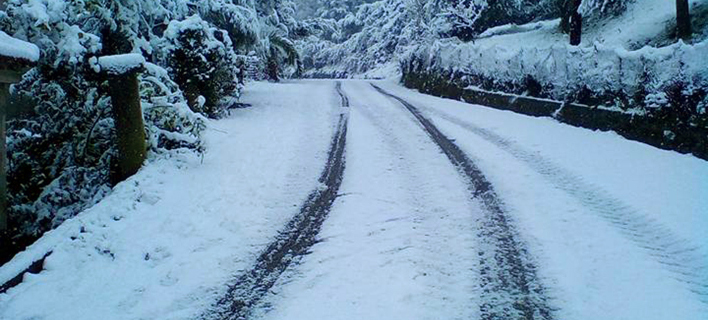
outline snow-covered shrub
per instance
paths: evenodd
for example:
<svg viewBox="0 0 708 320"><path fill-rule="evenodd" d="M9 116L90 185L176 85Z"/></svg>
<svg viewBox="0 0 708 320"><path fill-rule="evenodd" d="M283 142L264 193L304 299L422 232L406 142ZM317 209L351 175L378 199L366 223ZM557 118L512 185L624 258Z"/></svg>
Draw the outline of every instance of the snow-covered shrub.
<svg viewBox="0 0 708 320"><path fill-rule="evenodd" d="M195 15L181 21L171 21L165 32L165 39L169 44L160 59L165 61L172 76L182 89L192 110L214 117L221 115L226 107L222 99L233 96L238 97L240 93L237 84L238 67L237 62L238 58L227 32L211 26L197 15Z"/></svg>
<svg viewBox="0 0 708 320"><path fill-rule="evenodd" d="M284 74L289 77L299 77L302 72L302 66L299 54L293 42L281 35L274 30L270 35L267 42L268 43L267 72L269 79L276 82L280 80L281 74ZM281 71L283 65L285 69Z"/></svg>
<svg viewBox="0 0 708 320"><path fill-rule="evenodd" d="M206 128L206 122L204 117L192 111L188 106L186 98L181 94L179 86L171 79L167 70L152 63L147 63L145 72L140 75L140 87L143 113L147 128L149 145L154 152L184 148L189 150L204 151L203 141L200 139L202 131Z"/></svg>
<svg viewBox="0 0 708 320"><path fill-rule="evenodd" d="M658 109L666 107L669 105L669 101L667 96L666 93L662 92L658 92L658 93L649 94L645 96L644 102L645 106L650 109Z"/></svg>
<svg viewBox="0 0 708 320"><path fill-rule="evenodd" d="M708 114L708 95L706 95L706 96L696 107L696 112L698 115L705 116Z"/></svg>
<svg viewBox="0 0 708 320"><path fill-rule="evenodd" d="M490 28L508 24L524 24L539 19L546 19L558 17L560 13L557 0L476 0L481 8L479 14L479 18L475 19L473 26L474 30L480 33Z"/></svg>
<svg viewBox="0 0 708 320"><path fill-rule="evenodd" d="M111 49L105 40L105 31L112 28L127 37L128 50L147 53L159 50L148 43L152 29L147 27L151 23L168 17L178 11L179 1L164 1L160 4L150 1L92 1L34 0L30 1L10 0L0 16L0 28L16 37L37 44L42 51L42 57L38 67L27 74L22 82L14 86L13 95L32 102L32 112L8 121L8 207L11 231L0 234L0 263L22 248L13 245L26 245L30 240L55 227L98 201L110 191L110 165L115 152L114 127L111 102L106 89L107 85L88 64L89 59ZM171 87L169 78L154 76L151 82L146 79L152 75L149 70L141 76L144 84L169 88L168 92L160 93L143 91L143 104L163 97L167 98L160 113L145 107L146 128L150 133L161 132L150 143L150 148L157 153L177 146L201 151L200 132L204 127L203 121L186 107L187 113L179 107L185 100L176 85ZM135 14L136 6L141 6L153 14ZM161 5L168 6L161 11L154 8ZM168 122L177 124L169 127Z"/></svg>
<svg viewBox="0 0 708 320"><path fill-rule="evenodd" d="M639 93L643 96L663 90L670 83L677 81L694 84L699 87L703 86L708 76L703 58L708 52L708 43L701 43L692 46L680 43L661 48L646 47L640 50L632 51L597 44L585 47L574 47L563 44L543 47L530 47L486 46L450 40L440 40L431 44L419 46L416 52L404 58L403 61L416 60L426 68L433 68L439 70L455 69L467 74L477 75L493 79L498 83L518 82L530 75L539 83L552 85L546 93L550 97L562 100L567 94L579 91L584 87L601 95L605 92L612 96L623 90L629 96ZM644 97L636 100L644 102Z"/></svg>
<svg viewBox="0 0 708 320"><path fill-rule="evenodd" d="M67 68L41 68L34 71L14 88L17 94L33 97L36 104L33 115L8 122L8 169L9 211L11 221L23 233L39 232L55 226L83 209L95 195L103 195L108 184L108 168L113 149L113 123L110 117L110 102L105 93L80 73Z"/></svg>

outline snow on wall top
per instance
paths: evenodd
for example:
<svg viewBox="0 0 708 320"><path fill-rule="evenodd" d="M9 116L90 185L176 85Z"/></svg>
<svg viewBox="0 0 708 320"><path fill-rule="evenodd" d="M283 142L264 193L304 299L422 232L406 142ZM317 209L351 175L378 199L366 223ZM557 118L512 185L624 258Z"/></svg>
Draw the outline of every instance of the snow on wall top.
<svg viewBox="0 0 708 320"><path fill-rule="evenodd" d="M0 56L28 60L32 62L39 60L40 54L40 50L36 45L14 38L10 36L4 32L0 31Z"/></svg>
<svg viewBox="0 0 708 320"><path fill-rule="evenodd" d="M106 72L112 74L122 74L143 67L146 63L145 58L140 54L119 54L121 55L104 56L92 61L92 63L96 72Z"/></svg>

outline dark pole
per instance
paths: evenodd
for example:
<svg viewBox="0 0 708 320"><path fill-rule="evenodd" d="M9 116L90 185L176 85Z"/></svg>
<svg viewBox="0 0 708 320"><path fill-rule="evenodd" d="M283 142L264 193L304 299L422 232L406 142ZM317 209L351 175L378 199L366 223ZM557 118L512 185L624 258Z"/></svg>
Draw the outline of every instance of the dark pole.
<svg viewBox="0 0 708 320"><path fill-rule="evenodd" d="M689 4L688 0L676 0L677 20L677 37L684 40L688 40L692 37L691 23L691 19L689 9Z"/></svg>
<svg viewBox="0 0 708 320"><path fill-rule="evenodd" d="M572 14L570 21L570 44L574 46L580 45L582 36L582 15L577 12Z"/></svg>
<svg viewBox="0 0 708 320"><path fill-rule="evenodd" d="M141 167L145 159L147 151L145 129L140 102L138 74L135 70L126 74L114 75L109 76L111 92L110 90L117 136L118 158L115 163L113 175L112 179L114 184L123 181L137 172Z"/></svg>
<svg viewBox="0 0 708 320"><path fill-rule="evenodd" d="M563 33L570 33L570 18L572 14L572 10L571 5L573 0L558 0L559 5L561 14L560 28Z"/></svg>
<svg viewBox="0 0 708 320"><path fill-rule="evenodd" d="M568 0L573 4L569 11L570 15L569 28L570 26L570 45L576 46L581 43L582 31L582 15L578 11L581 4L581 0Z"/></svg>

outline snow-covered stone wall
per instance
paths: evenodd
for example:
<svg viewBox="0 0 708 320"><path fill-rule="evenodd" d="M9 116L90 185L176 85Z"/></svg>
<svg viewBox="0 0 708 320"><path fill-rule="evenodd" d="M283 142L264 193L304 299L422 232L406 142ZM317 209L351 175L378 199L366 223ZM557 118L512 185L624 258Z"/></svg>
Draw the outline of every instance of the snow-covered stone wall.
<svg viewBox="0 0 708 320"><path fill-rule="evenodd" d="M662 48L645 48L635 51L608 48L598 45L587 47L554 46L542 48L511 50L499 47L483 47L472 44L456 45L452 43L439 42L432 46L422 46L401 62L402 82L407 86L431 94L535 116L549 116L569 124L596 130L612 130L630 139L708 159L708 111L708 65L704 58L708 53L708 41L689 46L681 42Z"/></svg>

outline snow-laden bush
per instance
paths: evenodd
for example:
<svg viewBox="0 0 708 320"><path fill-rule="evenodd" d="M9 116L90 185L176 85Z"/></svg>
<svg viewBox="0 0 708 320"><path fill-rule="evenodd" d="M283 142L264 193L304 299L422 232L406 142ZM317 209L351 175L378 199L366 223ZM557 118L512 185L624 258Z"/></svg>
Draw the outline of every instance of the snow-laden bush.
<svg viewBox="0 0 708 320"><path fill-rule="evenodd" d="M237 79L238 70L237 57L227 32L211 26L196 14L184 20L170 22L164 34L165 39L167 44L160 53L160 60L165 61L172 77L182 89L189 105L193 111L216 117L222 114L227 106L224 99L230 97L238 98L240 94Z"/></svg>
<svg viewBox="0 0 708 320"><path fill-rule="evenodd" d="M194 150L200 152L204 151L203 141L200 139L202 131L206 128L206 122L204 117L192 111L189 106L177 83L170 78L168 71L152 63L147 63L145 71L139 76L143 115L147 125L149 146L153 152L160 153L168 150L181 149Z"/></svg>
<svg viewBox="0 0 708 320"><path fill-rule="evenodd" d="M554 45L546 47L524 47L484 46L447 40L436 42L432 45L420 46L417 51L404 58L401 64L405 72L426 72L459 74L464 76L462 85L480 87L487 90L497 90L522 94L528 91L527 79L531 77L540 85L537 96L563 100L570 100L591 105L600 105L617 110L633 109L632 113L668 107L685 109L687 114L700 115L700 105L708 87L708 69L704 58L708 53L708 41L691 46L681 42L662 48L646 47L640 50L632 51L597 44L589 47L576 47L565 45Z"/></svg>

